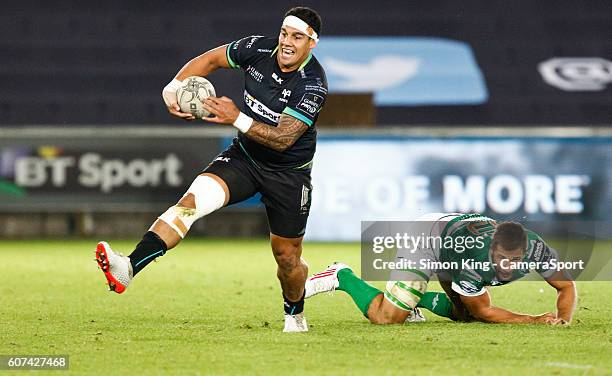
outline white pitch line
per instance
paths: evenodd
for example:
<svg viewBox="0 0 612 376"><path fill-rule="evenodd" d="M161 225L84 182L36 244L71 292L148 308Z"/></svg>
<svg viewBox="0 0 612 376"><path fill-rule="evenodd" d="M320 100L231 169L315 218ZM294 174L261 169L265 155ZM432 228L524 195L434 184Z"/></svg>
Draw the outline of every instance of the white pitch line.
<svg viewBox="0 0 612 376"><path fill-rule="evenodd" d="M566 368L577 369L589 369L593 367L592 365L584 365L574 364L559 362L548 362L544 364L545 366L554 367Z"/></svg>

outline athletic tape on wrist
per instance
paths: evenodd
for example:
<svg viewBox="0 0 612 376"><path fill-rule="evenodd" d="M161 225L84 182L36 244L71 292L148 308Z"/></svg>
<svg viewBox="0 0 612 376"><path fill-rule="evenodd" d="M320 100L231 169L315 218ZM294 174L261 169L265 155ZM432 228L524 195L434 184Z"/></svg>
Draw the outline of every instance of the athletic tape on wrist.
<svg viewBox="0 0 612 376"><path fill-rule="evenodd" d="M179 88L181 87L182 83L183 82L175 78L166 85L163 90L171 92L176 93Z"/></svg>
<svg viewBox="0 0 612 376"><path fill-rule="evenodd" d="M247 115L241 112L240 112L237 118L233 124L233 125L243 133L247 133L248 129L249 130L253 123L253 119Z"/></svg>
<svg viewBox="0 0 612 376"><path fill-rule="evenodd" d="M173 79L163 88L162 93L162 97L166 106L170 107L172 105L177 102L176 94L178 90L181 86L182 82L176 79Z"/></svg>

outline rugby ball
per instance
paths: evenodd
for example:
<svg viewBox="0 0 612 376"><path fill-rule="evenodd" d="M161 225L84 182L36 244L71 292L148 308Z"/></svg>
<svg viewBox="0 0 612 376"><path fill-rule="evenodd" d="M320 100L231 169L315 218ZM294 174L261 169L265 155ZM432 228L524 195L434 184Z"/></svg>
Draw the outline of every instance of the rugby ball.
<svg viewBox="0 0 612 376"><path fill-rule="evenodd" d="M210 96L216 96L215 89L211 82L205 78L197 76L192 76L183 80L181 86L177 91L177 100L182 112L192 114L198 118L207 117L210 113L202 106L202 100Z"/></svg>

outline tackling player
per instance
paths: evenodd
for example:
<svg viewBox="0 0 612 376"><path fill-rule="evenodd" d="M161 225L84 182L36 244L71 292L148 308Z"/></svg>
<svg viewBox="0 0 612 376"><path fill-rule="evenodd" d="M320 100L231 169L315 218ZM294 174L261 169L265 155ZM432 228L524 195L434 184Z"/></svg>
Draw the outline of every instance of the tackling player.
<svg viewBox="0 0 612 376"><path fill-rule="evenodd" d="M278 266L277 273L283 293L285 317L285 332L308 331L308 326L303 314L304 286L308 273L307 264L301 259L302 241L311 204L311 170L316 140L315 124L326 99L327 83L323 68L311 52L318 42L321 29L321 18L313 9L295 6L286 13L278 37L250 36L213 49L189 61L163 90L162 95L169 112L174 116L187 120L195 120L194 115L180 111L176 93L182 80L190 76L206 76L219 68L240 69L244 70L245 82L243 113L228 97L211 97L202 101L212 116L202 119L209 122L232 125L238 129L238 134L230 147L213 160L193 182L183 197L158 218L128 258L113 252L107 243L101 242L97 245L96 258L107 279L110 289L121 294L136 274L152 261L177 245L186 235L194 221L222 207L245 200L259 192L265 205L269 226L272 251Z"/></svg>
<svg viewBox="0 0 612 376"><path fill-rule="evenodd" d="M413 318L413 312L418 316L418 307L423 307L439 315L458 321L478 321L492 323L530 323L567 324L571 323L577 296L574 283L565 272L543 268L535 270L557 291L556 312L537 315L517 313L492 305L488 290L484 287L507 284L526 275L530 270L511 268L512 262L529 261L544 265L552 259L558 259L556 252L551 248L535 233L514 222L498 223L491 219L478 214L452 214L432 213L420 218L419 221L426 221L430 237L438 236L442 239L451 239L463 238L461 244L466 244L464 239L480 237L480 241L469 242L475 246L458 250L439 244L418 249L415 253L399 249L395 261L413 260L415 265L441 265L440 262L453 262L457 265L465 265L460 261L467 260L476 267L462 267L454 269L434 270L420 267L392 272L392 281L388 281L384 293L357 277L346 264L335 263L322 272L311 276L306 282L306 297L333 290L341 290L348 293L362 312L372 323L381 324L402 323ZM426 292L428 280L435 272L445 293Z"/></svg>

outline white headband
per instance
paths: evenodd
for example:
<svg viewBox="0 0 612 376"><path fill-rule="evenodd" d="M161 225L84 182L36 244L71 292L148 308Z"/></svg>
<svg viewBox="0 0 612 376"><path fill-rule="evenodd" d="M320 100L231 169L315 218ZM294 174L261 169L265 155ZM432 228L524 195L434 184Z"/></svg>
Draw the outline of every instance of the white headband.
<svg viewBox="0 0 612 376"><path fill-rule="evenodd" d="M285 18L283 22L283 26L288 26L292 27L305 34L318 43L319 40L318 35L311 26L310 26L305 22L296 16L290 15Z"/></svg>

